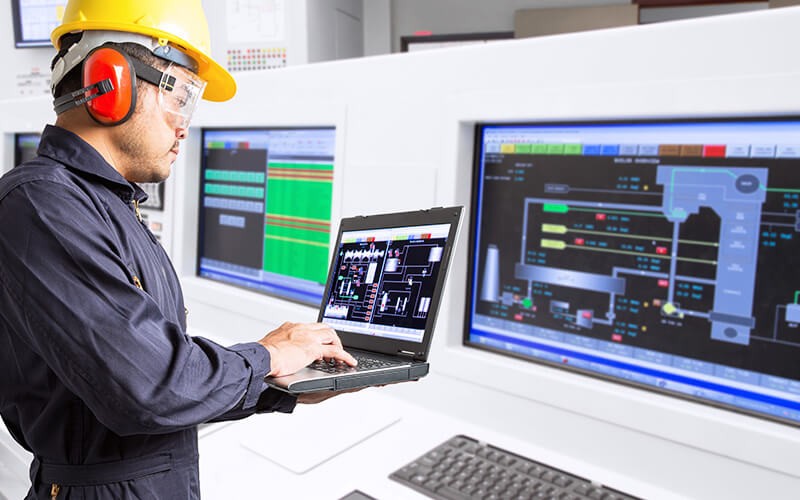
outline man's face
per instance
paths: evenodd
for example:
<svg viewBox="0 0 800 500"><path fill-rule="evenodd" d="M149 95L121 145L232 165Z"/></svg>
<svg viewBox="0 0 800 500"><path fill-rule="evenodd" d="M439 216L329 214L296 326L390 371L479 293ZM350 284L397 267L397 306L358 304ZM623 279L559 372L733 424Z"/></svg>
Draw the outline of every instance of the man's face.
<svg viewBox="0 0 800 500"><path fill-rule="evenodd" d="M189 121L195 105L202 94L204 84L198 83L192 73L180 67L170 66L165 71L165 75L175 76L170 80L169 91L150 84L138 85L136 109L130 120L115 129L115 141L123 158L117 158L124 167L125 177L130 181L141 183L146 182L161 182L169 176L173 164L178 154L181 140L186 137Z"/></svg>

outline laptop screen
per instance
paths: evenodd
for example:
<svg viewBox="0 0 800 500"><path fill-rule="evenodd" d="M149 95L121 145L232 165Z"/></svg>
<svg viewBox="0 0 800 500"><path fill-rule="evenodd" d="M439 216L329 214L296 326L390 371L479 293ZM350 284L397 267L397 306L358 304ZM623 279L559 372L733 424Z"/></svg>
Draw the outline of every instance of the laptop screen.
<svg viewBox="0 0 800 500"><path fill-rule="evenodd" d="M331 283L324 307L323 321L336 329L358 334L416 342L422 342L451 224L441 224L343 231L329 278Z"/></svg>

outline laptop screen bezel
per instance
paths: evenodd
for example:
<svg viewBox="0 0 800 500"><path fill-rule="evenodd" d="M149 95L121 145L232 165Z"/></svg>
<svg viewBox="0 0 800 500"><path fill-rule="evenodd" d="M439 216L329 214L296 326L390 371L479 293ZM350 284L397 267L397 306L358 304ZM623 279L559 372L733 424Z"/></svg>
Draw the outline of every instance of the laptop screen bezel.
<svg viewBox="0 0 800 500"><path fill-rule="evenodd" d="M337 330L344 347L377 352L389 355L404 354L418 361L426 361L442 296L443 288L450 265L451 256L460 222L463 207L435 208L417 211L352 217L342 219L332 254L328 277L317 321L325 322L324 314L327 301L334 281L333 277L343 233L349 231L362 231L372 229L394 228L441 224L450 224L446 243L443 251L440 271L437 277L426 324L421 342L415 342Z"/></svg>

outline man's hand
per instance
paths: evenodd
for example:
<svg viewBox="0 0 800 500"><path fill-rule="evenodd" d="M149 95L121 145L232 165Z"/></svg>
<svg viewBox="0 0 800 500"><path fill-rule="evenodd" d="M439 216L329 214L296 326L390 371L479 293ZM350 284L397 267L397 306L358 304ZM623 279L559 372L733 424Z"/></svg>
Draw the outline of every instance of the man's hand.
<svg viewBox="0 0 800 500"><path fill-rule="evenodd" d="M314 361L323 359L346 363L351 366L355 366L357 362L352 356L343 349L341 341L335 331L328 325L321 323L292 323L286 322L259 341L269 352L271 359L271 370L268 376L278 377L295 373Z"/></svg>

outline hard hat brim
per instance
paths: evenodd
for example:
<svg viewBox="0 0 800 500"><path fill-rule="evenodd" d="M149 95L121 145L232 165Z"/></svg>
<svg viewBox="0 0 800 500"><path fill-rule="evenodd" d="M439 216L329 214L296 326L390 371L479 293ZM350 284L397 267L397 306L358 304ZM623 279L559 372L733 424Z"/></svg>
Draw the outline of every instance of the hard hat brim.
<svg viewBox="0 0 800 500"><path fill-rule="evenodd" d="M233 76L224 68L213 60L208 60L204 63L199 61L198 76L208 82L202 97L203 99L214 102L222 102L231 99L235 94L237 89L237 85Z"/></svg>

